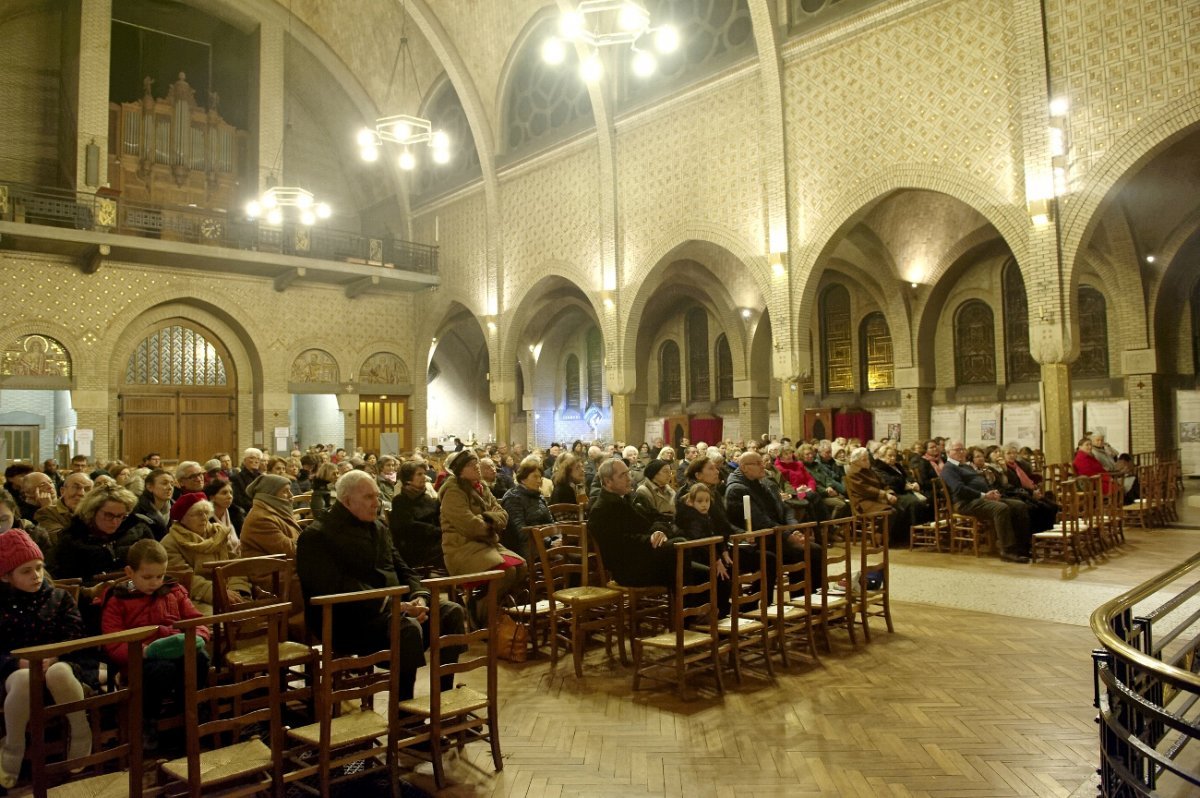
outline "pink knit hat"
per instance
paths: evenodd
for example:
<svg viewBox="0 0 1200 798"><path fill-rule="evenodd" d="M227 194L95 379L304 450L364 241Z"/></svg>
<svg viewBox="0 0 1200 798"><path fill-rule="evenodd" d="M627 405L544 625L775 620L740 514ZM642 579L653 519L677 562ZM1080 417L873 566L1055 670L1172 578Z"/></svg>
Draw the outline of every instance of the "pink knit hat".
<svg viewBox="0 0 1200 798"><path fill-rule="evenodd" d="M0 576L9 574L17 568L32 560L44 560L43 552L24 530L18 529L12 529L0 535Z"/></svg>

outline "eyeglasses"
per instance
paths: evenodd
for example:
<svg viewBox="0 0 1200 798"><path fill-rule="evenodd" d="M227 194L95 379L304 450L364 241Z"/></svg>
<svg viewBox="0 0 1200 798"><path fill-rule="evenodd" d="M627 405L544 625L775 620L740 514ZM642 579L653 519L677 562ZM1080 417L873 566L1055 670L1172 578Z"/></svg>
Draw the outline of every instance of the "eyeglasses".
<svg viewBox="0 0 1200 798"><path fill-rule="evenodd" d="M128 517L130 513L113 513L101 510L97 514L97 515L106 519L119 522L124 520Z"/></svg>
<svg viewBox="0 0 1200 798"><path fill-rule="evenodd" d="M195 473L181 475L179 478L181 481L195 479L203 477L203 472L197 472Z"/></svg>

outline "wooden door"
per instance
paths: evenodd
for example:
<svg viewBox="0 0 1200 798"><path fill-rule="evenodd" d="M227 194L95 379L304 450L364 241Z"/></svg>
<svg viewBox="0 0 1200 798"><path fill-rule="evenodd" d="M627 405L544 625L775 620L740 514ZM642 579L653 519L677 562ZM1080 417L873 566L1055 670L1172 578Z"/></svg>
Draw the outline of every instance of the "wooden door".
<svg viewBox="0 0 1200 798"><path fill-rule="evenodd" d="M398 433L401 452L410 449L409 432L411 426L408 396L360 396L357 420L356 443L364 452L380 454L380 436L384 433Z"/></svg>
<svg viewBox="0 0 1200 798"><path fill-rule="evenodd" d="M120 401L121 437L120 457L124 462L136 464L149 452L159 452L163 459L175 459L179 449L178 420L178 395L173 393L157 393L153 394L121 394Z"/></svg>
<svg viewBox="0 0 1200 798"><path fill-rule="evenodd" d="M831 438L833 431L832 418L834 413L829 409L806 409L804 421L804 439L809 440L815 438L819 440Z"/></svg>
<svg viewBox="0 0 1200 798"><path fill-rule="evenodd" d="M231 452L236 448L235 423L235 398L225 395L193 395L181 394L179 400L179 459L195 459L202 462L217 452Z"/></svg>

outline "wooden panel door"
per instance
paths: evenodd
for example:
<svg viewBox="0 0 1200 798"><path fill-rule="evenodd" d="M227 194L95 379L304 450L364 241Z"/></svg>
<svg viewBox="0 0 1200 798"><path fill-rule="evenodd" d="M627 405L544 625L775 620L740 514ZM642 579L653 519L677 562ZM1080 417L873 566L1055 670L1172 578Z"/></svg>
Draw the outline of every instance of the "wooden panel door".
<svg viewBox="0 0 1200 798"><path fill-rule="evenodd" d="M833 432L833 411L826 408L820 409L806 409L804 421L804 436L805 440L818 439L831 439Z"/></svg>
<svg viewBox="0 0 1200 798"><path fill-rule="evenodd" d="M192 459L202 462L217 452L230 452L236 449L234 402L232 397L220 395L197 395L181 394L179 402L179 446L177 459Z"/></svg>
<svg viewBox="0 0 1200 798"><path fill-rule="evenodd" d="M384 433L398 433L401 451L406 451L410 448L409 433L410 425L408 402L408 396L360 396L356 437L356 443L364 452L380 454L380 435Z"/></svg>
<svg viewBox="0 0 1200 798"><path fill-rule="evenodd" d="M177 454L179 445L178 428L178 395L169 393L150 394L122 394L120 398L121 428L121 457L127 463L138 464L147 453L160 452L165 460L172 458Z"/></svg>

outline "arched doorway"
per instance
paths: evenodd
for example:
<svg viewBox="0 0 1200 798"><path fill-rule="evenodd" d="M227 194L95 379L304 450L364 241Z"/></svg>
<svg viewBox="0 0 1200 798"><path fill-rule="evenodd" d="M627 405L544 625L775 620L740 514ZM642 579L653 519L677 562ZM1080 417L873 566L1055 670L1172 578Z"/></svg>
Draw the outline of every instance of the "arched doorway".
<svg viewBox="0 0 1200 798"><path fill-rule="evenodd" d="M235 450L237 437L236 400L236 376L228 350L212 332L190 320L175 318L158 322L146 329L128 357L120 390L121 457L127 462L137 462L149 451L159 452L164 460L204 459L216 452Z"/></svg>

